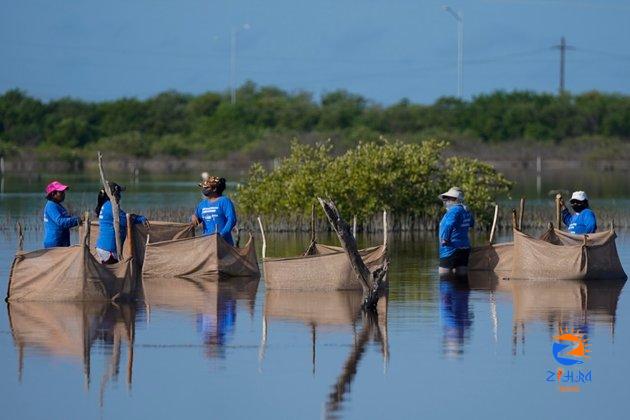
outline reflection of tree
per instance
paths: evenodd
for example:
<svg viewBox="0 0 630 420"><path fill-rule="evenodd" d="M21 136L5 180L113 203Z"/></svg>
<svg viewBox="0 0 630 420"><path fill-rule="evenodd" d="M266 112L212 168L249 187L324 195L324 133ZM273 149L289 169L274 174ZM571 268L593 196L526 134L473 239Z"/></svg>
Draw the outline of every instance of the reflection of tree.
<svg viewBox="0 0 630 420"><path fill-rule="evenodd" d="M387 363L388 353L388 348L386 326L386 314L381 315L381 322L379 322L379 314L369 311L362 313L362 321L363 327L355 339L353 348L342 368L342 372L333 386L326 403L326 418L335 418L341 407L347 395L350 391L351 384L357 372L358 365L365 351L367 343L372 340L381 345L381 351L384 358L384 362Z"/></svg>

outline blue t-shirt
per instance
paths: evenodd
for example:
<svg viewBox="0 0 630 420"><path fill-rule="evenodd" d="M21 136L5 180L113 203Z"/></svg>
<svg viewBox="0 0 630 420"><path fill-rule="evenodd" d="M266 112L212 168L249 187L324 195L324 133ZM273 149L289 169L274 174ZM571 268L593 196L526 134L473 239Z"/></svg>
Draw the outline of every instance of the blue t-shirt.
<svg viewBox="0 0 630 420"><path fill-rule="evenodd" d="M70 235L69 228L79 225L80 219L77 217L70 216L67 211L62 205L50 200L48 200L45 206L43 218L44 224L44 248L59 247L65 247L70 246Z"/></svg>
<svg viewBox="0 0 630 420"><path fill-rule="evenodd" d="M206 198L202 199L198 205L195 213L196 217L200 220L203 226L203 235L209 234L218 233L232 246L233 242L231 231L235 226L237 221L235 209L231 200L224 196L219 196L216 200L212 201Z"/></svg>
<svg viewBox="0 0 630 420"><path fill-rule="evenodd" d="M586 234L595 233L597 229L596 218L594 212L587 208L578 213L572 214L565 208L562 212L562 219L565 225L567 226L570 233L579 235Z"/></svg>
<svg viewBox="0 0 630 420"><path fill-rule="evenodd" d="M440 247L439 252L440 258L447 258L454 254L457 249L463 249L470 248L470 244L468 236L468 232L470 228L474 227L474 219L470 211L463 204L458 204L447 210L440 223L439 230Z"/></svg>
<svg viewBox="0 0 630 420"><path fill-rule="evenodd" d="M116 252L116 244L114 227L113 222L113 212L111 202L107 201L103 205L100 211L99 218L99 233L96 245L96 247L110 252ZM126 220L126 213L121 209L119 209L120 230L121 244L123 244L126 238L126 229L127 225ZM136 224L146 222L146 217L137 215L133 219L132 223Z"/></svg>

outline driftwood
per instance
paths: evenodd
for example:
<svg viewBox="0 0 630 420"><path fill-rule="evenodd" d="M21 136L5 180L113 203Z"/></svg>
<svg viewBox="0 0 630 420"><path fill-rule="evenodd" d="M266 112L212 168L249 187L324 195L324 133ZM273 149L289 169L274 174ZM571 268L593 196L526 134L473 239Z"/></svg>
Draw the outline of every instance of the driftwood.
<svg viewBox="0 0 630 420"><path fill-rule="evenodd" d="M369 270L362 259L359 253L355 238L351 233L349 225L343 220L333 201L318 198L330 223L337 234L342 246L347 254L350 263L361 285L363 292L363 310L375 310L379 297L380 292L386 279L389 263L387 257L382 266L371 272Z"/></svg>
<svg viewBox="0 0 630 420"><path fill-rule="evenodd" d="M106 193L110 200L112 206L113 222L118 260L122 260L122 244L120 234L119 204L112 192L109 183L106 179L104 172L102 161L102 156L101 151L97 152L98 160L99 171L102 185Z"/></svg>

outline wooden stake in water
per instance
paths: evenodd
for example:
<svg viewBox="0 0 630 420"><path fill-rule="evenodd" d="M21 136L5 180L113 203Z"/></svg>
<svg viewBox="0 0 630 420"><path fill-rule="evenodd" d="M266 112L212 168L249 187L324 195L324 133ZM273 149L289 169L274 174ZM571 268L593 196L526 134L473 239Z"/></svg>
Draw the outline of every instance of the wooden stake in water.
<svg viewBox="0 0 630 420"><path fill-rule="evenodd" d="M512 209L512 225L514 230L519 230L518 228L517 213L516 209Z"/></svg>
<svg viewBox="0 0 630 420"><path fill-rule="evenodd" d="M495 238L494 238L496 230L498 218L499 208L499 206L495 204L495 207L493 221L490 233L489 242L491 244L493 244Z"/></svg>
<svg viewBox="0 0 630 420"><path fill-rule="evenodd" d="M556 225L559 230L561 227L562 220L561 215L561 205L562 195L558 193L555 198L556 208Z"/></svg>
<svg viewBox="0 0 630 420"><path fill-rule="evenodd" d="M18 240L18 251L23 251L23 245L24 241L23 230L20 222L17 222Z"/></svg>
<svg viewBox="0 0 630 420"><path fill-rule="evenodd" d="M388 229L387 216L387 212L385 209L383 212L383 242L384 246L387 246L388 238Z"/></svg>
<svg viewBox="0 0 630 420"><path fill-rule="evenodd" d="M113 221L115 236L117 256L120 261L122 258L122 245L120 235L119 205L116 199L111 190L109 183L106 179L104 172L102 161L102 155L100 151L97 153L100 176L103 187L106 193L110 200L112 207Z"/></svg>
<svg viewBox="0 0 630 420"><path fill-rule="evenodd" d="M260 217L257 218L262 238L262 255L263 261L266 257L266 239L264 230L262 222Z"/></svg>
<svg viewBox="0 0 630 420"><path fill-rule="evenodd" d="M523 226L522 225L524 211L525 205L525 198L521 198L520 200L520 204L518 222L518 227L519 231L522 231Z"/></svg>

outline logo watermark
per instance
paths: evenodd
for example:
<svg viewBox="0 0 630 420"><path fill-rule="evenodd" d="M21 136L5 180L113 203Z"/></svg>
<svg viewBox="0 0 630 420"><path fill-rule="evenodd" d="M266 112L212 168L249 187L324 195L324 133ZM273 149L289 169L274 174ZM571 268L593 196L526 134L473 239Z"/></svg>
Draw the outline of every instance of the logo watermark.
<svg viewBox="0 0 630 420"><path fill-rule="evenodd" d="M584 333L574 330L560 329L558 335L554 336L554 340L552 346L552 354L554 359L560 366L552 370L547 370L546 382L557 383L560 392L580 392L581 386L592 382L592 371L581 366L590 358L589 352L591 352L590 345L588 338Z"/></svg>

